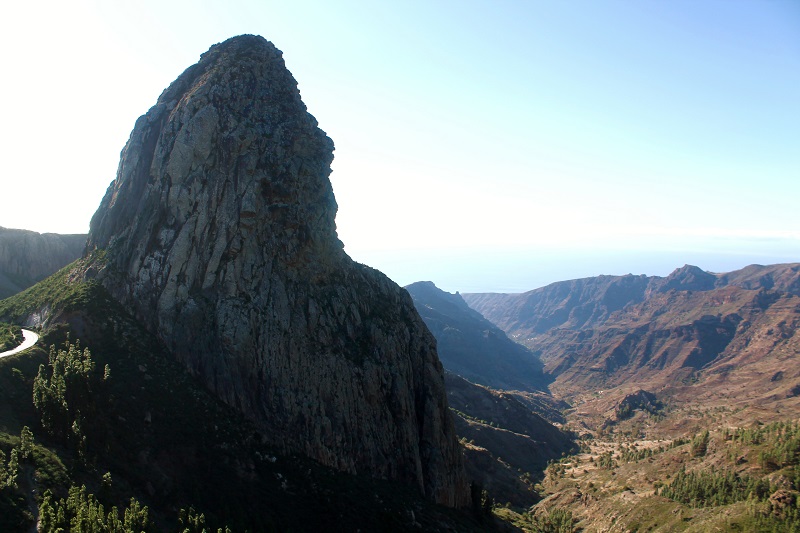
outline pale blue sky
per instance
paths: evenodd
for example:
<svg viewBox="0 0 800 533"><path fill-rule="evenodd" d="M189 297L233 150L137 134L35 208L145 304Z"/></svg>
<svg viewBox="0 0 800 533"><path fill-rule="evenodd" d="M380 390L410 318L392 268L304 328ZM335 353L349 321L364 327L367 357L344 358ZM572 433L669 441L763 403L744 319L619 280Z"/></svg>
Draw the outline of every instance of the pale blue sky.
<svg viewBox="0 0 800 533"><path fill-rule="evenodd" d="M55 232L83 232L116 170L119 154L137 118L153 104L163 88L212 44L241 33L260 33L282 50L308 108L337 145L331 178L339 205L338 232L352 257L380 269L401 284L428 278L447 290L526 290L555 280L599 274L664 274L688 261L717 272L757 263L800 261L800 2L795 0L531 1L275 2L127 1L28 2L2 8L0 35L5 65L0 94L5 105L0 141L0 198L31 191L35 204L2 201L0 225Z"/></svg>

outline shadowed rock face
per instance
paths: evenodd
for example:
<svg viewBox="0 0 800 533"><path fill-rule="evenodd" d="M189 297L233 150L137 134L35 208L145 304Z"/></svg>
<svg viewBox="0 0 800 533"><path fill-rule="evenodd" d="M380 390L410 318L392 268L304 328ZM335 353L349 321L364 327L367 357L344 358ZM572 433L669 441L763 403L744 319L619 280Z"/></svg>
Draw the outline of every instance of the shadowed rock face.
<svg viewBox="0 0 800 533"><path fill-rule="evenodd" d="M437 350L443 365L447 370L475 383L498 389L528 391L546 391L549 382L543 374L541 360L527 349L509 339L505 333L467 305L459 294L451 294L439 289L431 282L416 282L406 287L421 317L437 340Z"/></svg>
<svg viewBox="0 0 800 533"><path fill-rule="evenodd" d="M138 120L122 155L118 172L91 223L87 250L104 249L107 253L96 274L105 287L170 348L176 357L223 400L253 419L272 443L287 452L297 452L344 471L369 474L416 484L433 501L456 506L467 504L468 496L459 449L445 395L442 370L432 337L417 314L407 293L379 272L353 262L344 252L333 222L337 208L329 178L333 144L306 109L279 50L259 36L239 36L214 46L164 91L155 106Z"/></svg>

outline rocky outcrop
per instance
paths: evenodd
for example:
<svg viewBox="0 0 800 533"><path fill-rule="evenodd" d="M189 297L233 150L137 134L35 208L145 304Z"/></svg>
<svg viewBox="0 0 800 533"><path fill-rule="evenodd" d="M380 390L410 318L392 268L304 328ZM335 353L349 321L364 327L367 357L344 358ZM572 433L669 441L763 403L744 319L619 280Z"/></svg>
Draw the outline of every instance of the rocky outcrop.
<svg viewBox="0 0 800 533"><path fill-rule="evenodd" d="M333 144L307 110L277 48L259 36L239 36L214 46L164 91L155 106L139 119L122 153L118 172L91 223L86 255L98 258L84 275L98 280L163 342L182 363L220 398L253 420L267 440L287 453L300 453L337 469L416 484L431 500L453 506L467 505L469 496L434 339L418 315L407 293L379 272L350 260L337 237L334 219L337 207L329 178Z"/></svg>
<svg viewBox="0 0 800 533"><path fill-rule="evenodd" d="M23 290L48 276L64 266L78 259L82 254L86 240L86 234L68 234L41 233L25 230L0 228L0 300Z"/></svg>
<svg viewBox="0 0 800 533"><path fill-rule="evenodd" d="M717 281L717 276L698 267L690 265L686 265L674 271L667 277L662 279L654 277L651 282L651 290L662 292L670 290L689 291L705 291L714 289Z"/></svg>
<svg viewBox="0 0 800 533"><path fill-rule="evenodd" d="M721 287L731 285L753 290L765 289L800 296L800 264L799 264L751 265L740 270L718 275L716 286Z"/></svg>
<svg viewBox="0 0 800 533"><path fill-rule="evenodd" d="M618 421L630 418L635 410L639 410L654 414L658 413L662 408L661 402L659 402L655 394L646 390L640 389L632 393L625 395L619 402L615 410L615 420Z"/></svg>

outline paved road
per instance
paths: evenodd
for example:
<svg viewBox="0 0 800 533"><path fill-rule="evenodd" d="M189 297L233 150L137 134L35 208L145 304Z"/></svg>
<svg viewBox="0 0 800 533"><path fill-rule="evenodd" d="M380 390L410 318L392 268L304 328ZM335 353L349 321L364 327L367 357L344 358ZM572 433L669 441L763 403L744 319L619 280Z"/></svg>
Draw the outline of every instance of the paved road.
<svg viewBox="0 0 800 533"><path fill-rule="evenodd" d="M22 332L24 340L22 344L15 348L11 350L4 352L0 353L0 357L4 357L18 353L31 347L39 340L39 336L35 333L28 330L22 329Z"/></svg>

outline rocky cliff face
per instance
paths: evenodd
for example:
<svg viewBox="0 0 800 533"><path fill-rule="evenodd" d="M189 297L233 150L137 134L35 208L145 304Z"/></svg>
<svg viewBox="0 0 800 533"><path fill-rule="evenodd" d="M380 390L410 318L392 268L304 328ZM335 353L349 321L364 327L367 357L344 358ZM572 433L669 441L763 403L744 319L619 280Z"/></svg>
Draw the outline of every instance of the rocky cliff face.
<svg viewBox="0 0 800 533"><path fill-rule="evenodd" d="M26 230L0 228L0 300L23 290L79 258L83 251L86 240L86 234L69 234L65 235L50 233L42 234Z"/></svg>
<svg viewBox="0 0 800 533"><path fill-rule="evenodd" d="M214 46L164 91L156 103L137 123L122 153L118 173L92 220L86 252L100 258L84 275L95 277L169 347L173 354L217 395L254 421L268 440L286 452L300 453L343 471L368 474L415 484L432 500L452 506L466 505L468 496L459 448L445 394L442 369L433 338L418 315L407 293L379 272L351 261L337 237L334 220L337 208L329 179L333 144L306 109L279 50L259 36L240 36Z"/></svg>

